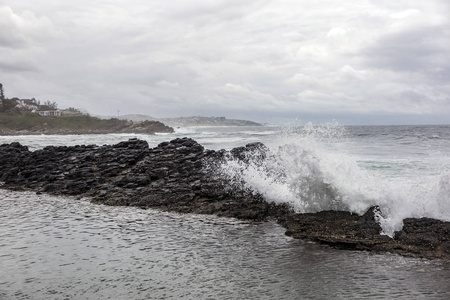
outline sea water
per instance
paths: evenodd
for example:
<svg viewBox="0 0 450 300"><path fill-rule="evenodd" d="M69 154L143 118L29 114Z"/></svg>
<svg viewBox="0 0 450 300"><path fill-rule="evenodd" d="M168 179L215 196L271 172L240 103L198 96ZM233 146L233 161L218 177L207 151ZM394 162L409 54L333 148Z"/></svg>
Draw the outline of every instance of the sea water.
<svg viewBox="0 0 450 300"><path fill-rule="evenodd" d="M326 210L342 210L362 214L375 204L381 208L378 218L384 234L391 236L403 227L402 219L409 217L427 217L450 221L450 126L388 126L366 127L344 127L334 123L321 126L308 125L283 129L279 133L266 140L266 160L261 162L256 154L254 159L249 155L250 165L230 158L222 167L225 175L251 189L262 194L268 202L282 203L287 202L299 212L316 212Z"/></svg>
<svg viewBox="0 0 450 300"><path fill-rule="evenodd" d="M448 263L402 257L388 254L382 255L337 250L285 237L283 228L271 223L256 224L212 216L184 215L124 207L111 207L90 204L87 199L81 199L5 191L0 191L0 299L312 299L450 299L450 269ZM232 178L241 175L245 185L264 195L268 202L289 202L298 212L328 209L345 209L359 214L375 203L382 209L379 218L385 234L391 235L402 226L402 218L427 216L449 221L450 126L381 126L346 127L331 123L319 126L310 125L285 127L210 127L177 129L174 134L150 136L129 134L64 136L18 136L0 137L0 144L18 141L34 150L50 145L111 144L134 137L147 140L150 146L178 137L190 136L209 149L231 148L253 142L263 142L268 148L267 160L262 164L255 161L246 167L231 159L222 166L223 174Z"/></svg>

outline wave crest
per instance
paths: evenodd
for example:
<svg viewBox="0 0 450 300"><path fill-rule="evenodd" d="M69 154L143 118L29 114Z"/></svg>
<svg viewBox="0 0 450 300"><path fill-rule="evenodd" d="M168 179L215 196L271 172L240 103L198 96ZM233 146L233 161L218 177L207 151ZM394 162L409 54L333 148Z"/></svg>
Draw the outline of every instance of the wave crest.
<svg viewBox="0 0 450 300"><path fill-rule="evenodd" d="M305 213L329 210L342 210L363 215L371 206L378 206L380 210L377 218L383 229L383 233L391 236L403 226L403 219L409 217L432 217L447 220L450 209L450 176L441 176L438 185L435 177L426 184L433 192L420 191L407 181L398 182L374 175L372 171L359 166L356 157L350 154L345 143L345 128L334 122L323 126L314 126L310 123L303 127L288 128L277 138L266 145L252 144L229 156L221 166L221 173L234 183L261 195L269 202L280 203L288 203L296 212ZM431 198L427 200L422 199L426 193Z"/></svg>

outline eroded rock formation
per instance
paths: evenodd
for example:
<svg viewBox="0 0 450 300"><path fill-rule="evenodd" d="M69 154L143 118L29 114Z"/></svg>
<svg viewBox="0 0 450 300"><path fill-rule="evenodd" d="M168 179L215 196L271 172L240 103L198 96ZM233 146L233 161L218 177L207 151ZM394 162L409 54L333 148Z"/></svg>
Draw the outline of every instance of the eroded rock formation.
<svg viewBox="0 0 450 300"><path fill-rule="evenodd" d="M232 157L245 163L250 151L261 160L265 159L264 145L257 143L227 151L218 151L206 150L193 139L184 138L162 143L154 148L149 148L147 142L135 139L114 145L96 146L92 145L68 147L57 147L51 146L30 153L28 148L17 143L0 145L0 179L3 183L2 187L17 190L29 190L57 195L74 195L91 198L93 202L111 205L133 206L188 213L212 214L249 220L261 221L274 219L287 229L286 234L298 238L310 240L345 249L387 252L450 260L450 223L431 219L405 219L402 231L396 233L394 239L380 234L381 229L374 217L374 207L362 216L340 211L325 211L312 214L296 214L286 205L276 205L265 201L262 196L232 183L218 172L221 163L225 157Z"/></svg>

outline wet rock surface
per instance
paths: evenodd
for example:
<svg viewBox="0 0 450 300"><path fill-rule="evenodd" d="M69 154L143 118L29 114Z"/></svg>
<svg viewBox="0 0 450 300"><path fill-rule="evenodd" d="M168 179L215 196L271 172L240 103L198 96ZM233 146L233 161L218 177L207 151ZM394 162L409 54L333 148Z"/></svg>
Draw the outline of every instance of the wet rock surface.
<svg viewBox="0 0 450 300"><path fill-rule="evenodd" d="M135 206L187 213L211 214L248 220L260 221L275 219L287 230L286 234L294 237L318 242L345 249L396 253L407 255L450 260L450 223L432 219L405 219L403 229L395 234L393 239L380 234L381 228L375 220L376 207L371 208L362 216L340 211L325 211L317 213L297 214L286 205L277 205L264 201L263 197L232 183L218 172L221 162L227 157L232 157L245 163L249 153L261 160L265 160L264 145L259 143L253 144L227 151L206 150L193 139L184 138L162 143L154 148L149 148L147 142L134 139L114 145L106 145L102 146L90 145L67 147L57 147L51 146L30 153L28 148L17 143L0 145L0 180L3 184L2 188L17 190L29 190L57 195L74 195L91 198L94 203L110 205Z"/></svg>

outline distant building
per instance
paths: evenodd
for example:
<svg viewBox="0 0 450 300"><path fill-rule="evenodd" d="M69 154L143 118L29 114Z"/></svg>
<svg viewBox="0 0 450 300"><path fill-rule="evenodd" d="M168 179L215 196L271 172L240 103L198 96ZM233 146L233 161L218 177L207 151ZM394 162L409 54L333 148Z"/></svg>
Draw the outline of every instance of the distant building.
<svg viewBox="0 0 450 300"><path fill-rule="evenodd" d="M63 109L65 110L61 110L61 115L64 116L77 116L84 115L79 111L71 110L67 109Z"/></svg>
<svg viewBox="0 0 450 300"><path fill-rule="evenodd" d="M35 100L29 99L20 99L16 100L16 108L18 108L21 110L26 110L35 111L39 108L38 107L36 104Z"/></svg>
<svg viewBox="0 0 450 300"><path fill-rule="evenodd" d="M59 110L52 110L50 111L37 111L37 113L41 116L47 116L58 117L62 115L62 112Z"/></svg>

